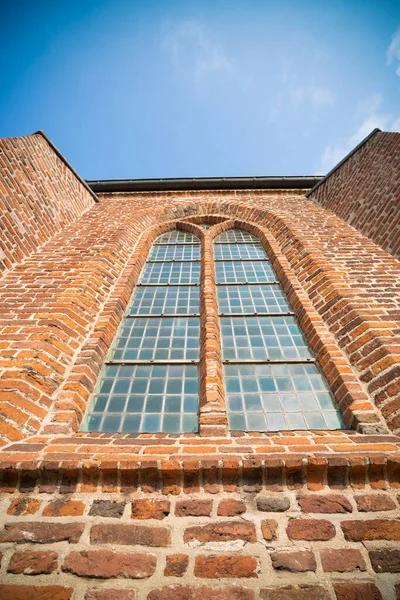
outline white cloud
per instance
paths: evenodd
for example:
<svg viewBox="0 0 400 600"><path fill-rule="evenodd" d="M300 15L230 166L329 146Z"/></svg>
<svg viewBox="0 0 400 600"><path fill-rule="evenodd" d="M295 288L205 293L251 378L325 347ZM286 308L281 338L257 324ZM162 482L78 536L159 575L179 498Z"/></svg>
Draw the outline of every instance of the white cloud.
<svg viewBox="0 0 400 600"><path fill-rule="evenodd" d="M339 162L358 144L374 129L378 128L384 131L395 131L400 129L400 118L394 118L393 116L380 112L380 108L383 100L382 95L377 93L369 96L358 103L355 113L355 117L356 121L361 122L355 132L346 140L336 146L327 145L322 155L319 168L320 172L325 173L330 170Z"/></svg>
<svg viewBox="0 0 400 600"><path fill-rule="evenodd" d="M400 26L392 37L391 43L387 51L387 64L397 63L396 74L400 77Z"/></svg>
<svg viewBox="0 0 400 600"><path fill-rule="evenodd" d="M291 103L295 106L298 106L303 103L309 103L313 108L317 109L333 105L335 102L335 97L329 89L312 85L307 87L297 87L290 90Z"/></svg>
<svg viewBox="0 0 400 600"><path fill-rule="evenodd" d="M203 24L198 21L192 20L183 22L170 28L165 40L165 46L169 52L174 70L178 74L191 78L198 87L209 74L217 72L230 71L234 68L225 54L221 45L205 28Z"/></svg>

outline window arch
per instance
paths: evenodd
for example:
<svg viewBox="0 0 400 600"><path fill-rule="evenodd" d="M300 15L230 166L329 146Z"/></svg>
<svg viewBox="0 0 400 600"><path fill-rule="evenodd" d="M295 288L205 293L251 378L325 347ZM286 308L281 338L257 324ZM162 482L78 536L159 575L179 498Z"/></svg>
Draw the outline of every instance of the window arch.
<svg viewBox="0 0 400 600"><path fill-rule="evenodd" d="M155 241L143 269L139 283L132 295L122 322L114 340L83 424L83 431L151 433L155 432L174 433L198 432L199 383L198 370L199 355L200 271L200 240L192 234L184 231L172 230L158 237Z"/></svg>
<svg viewBox="0 0 400 600"><path fill-rule="evenodd" d="M231 228L214 239L214 255L222 344L222 359L224 368L229 429L247 431L266 431L304 429L340 429L345 428L341 414L335 405L326 383L322 376L260 241L249 232Z"/></svg>

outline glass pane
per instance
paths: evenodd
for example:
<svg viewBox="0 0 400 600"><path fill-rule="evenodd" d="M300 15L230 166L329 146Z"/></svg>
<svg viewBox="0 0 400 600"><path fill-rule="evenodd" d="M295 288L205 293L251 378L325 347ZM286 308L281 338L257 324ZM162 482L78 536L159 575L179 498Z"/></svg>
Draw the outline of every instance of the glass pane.
<svg viewBox="0 0 400 600"><path fill-rule="evenodd" d="M84 423L83 431L132 432L150 433L155 432L175 433L196 432L198 428L198 370L196 366L178 365L107 365L104 369L97 389L101 389L103 382L109 382L109 392L103 395L105 406L98 412L98 393L94 397ZM184 392L187 388L191 390L190 396Z"/></svg>
<svg viewBox="0 0 400 600"><path fill-rule="evenodd" d="M200 245L154 245L150 253L148 260L200 260Z"/></svg>
<svg viewBox="0 0 400 600"><path fill-rule="evenodd" d="M191 284L199 283L200 279L200 262L195 262L155 263L147 262L144 268L141 279L141 283L144 284L150 283L155 284L159 283L180 284L180 283Z"/></svg>
<svg viewBox="0 0 400 600"><path fill-rule="evenodd" d="M200 240L195 236L189 233L177 230L173 230L159 236L154 243L155 245L162 244L175 244L179 243L180 244L200 244Z"/></svg>
<svg viewBox="0 0 400 600"><path fill-rule="evenodd" d="M218 296L219 309L221 313L235 313L274 312L289 312L291 310L279 285L269 285L267 286L259 285L237 286L233 285L231 286L218 286L217 290Z"/></svg>
<svg viewBox="0 0 400 600"><path fill-rule="evenodd" d="M258 316L250 316L246 317L221 317L220 321L223 352L223 359L239 359L243 358L250 359L301 359L312 358L312 355L304 338L295 317L289 316L276 317Z"/></svg>
<svg viewBox="0 0 400 600"><path fill-rule="evenodd" d="M215 243L214 250L215 259L256 259L254 258L263 259L267 258L261 244L257 243L229 244L219 244Z"/></svg>
<svg viewBox="0 0 400 600"><path fill-rule="evenodd" d="M160 360L199 359L199 319L195 317L187 318L147 318L140 317L131 319L126 319L120 328L109 356L109 360Z"/></svg>
<svg viewBox="0 0 400 600"><path fill-rule="evenodd" d="M237 283L241 282L246 283L268 283L277 282L275 274L269 261L247 261L243 262L239 261L224 261L215 263L216 275L216 279L217 283Z"/></svg>
<svg viewBox="0 0 400 600"><path fill-rule="evenodd" d="M216 238L215 243L224 243L229 242L227 243L244 242L258 242L258 239L250 233L240 230L234 229L233 230L229 230L223 233Z"/></svg>
<svg viewBox="0 0 400 600"><path fill-rule="evenodd" d="M144 315L149 314L174 314L176 313L185 314L200 313L200 291L199 287L151 287L141 286L136 289L128 308L128 314L140 314Z"/></svg>
<svg viewBox="0 0 400 600"><path fill-rule="evenodd" d="M314 364L238 364L236 365L225 365L225 376L227 395L227 406L230 428L248 431L269 431L303 429L329 430L346 428L341 415L330 394L325 381ZM313 386L313 380L324 390L323 406L319 400L319 393ZM326 398L330 398L329 405Z"/></svg>

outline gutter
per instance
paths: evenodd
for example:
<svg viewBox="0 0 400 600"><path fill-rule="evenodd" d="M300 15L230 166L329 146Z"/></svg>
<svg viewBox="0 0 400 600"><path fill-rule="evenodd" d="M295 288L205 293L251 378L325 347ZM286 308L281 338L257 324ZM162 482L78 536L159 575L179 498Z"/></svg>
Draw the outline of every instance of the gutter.
<svg viewBox="0 0 400 600"><path fill-rule="evenodd" d="M93 180L87 181L87 185L95 192L105 193L120 192L137 192L170 191L215 190L256 189L307 189L317 185L322 177L316 176L259 177L235 177L183 178L139 179L111 180Z"/></svg>
<svg viewBox="0 0 400 600"><path fill-rule="evenodd" d="M352 150L335 166L322 178L314 185L314 187L305 194L307 198L321 185L337 170L353 155L377 133L382 131L378 128L375 128Z"/></svg>
<svg viewBox="0 0 400 600"><path fill-rule="evenodd" d="M31 135L41 135L59 158L62 160L69 169L75 176L88 192L92 197L95 202L98 203L99 199L95 193L87 183L74 169L64 156L49 138L42 130L38 130Z"/></svg>

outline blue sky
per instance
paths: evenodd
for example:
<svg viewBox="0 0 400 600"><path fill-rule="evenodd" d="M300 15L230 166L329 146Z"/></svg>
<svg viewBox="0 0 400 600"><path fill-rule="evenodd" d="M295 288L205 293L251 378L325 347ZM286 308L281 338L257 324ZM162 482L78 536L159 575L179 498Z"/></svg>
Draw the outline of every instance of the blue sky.
<svg viewBox="0 0 400 600"><path fill-rule="evenodd" d="M2 35L0 39L0 137L25 135L42 128L85 179L116 179L121 178L282 175L324 174L375 127L400 132L400 1L386 0L372 2L352 0L329 2L278 0L146 0L50 0L0 0Z"/></svg>

